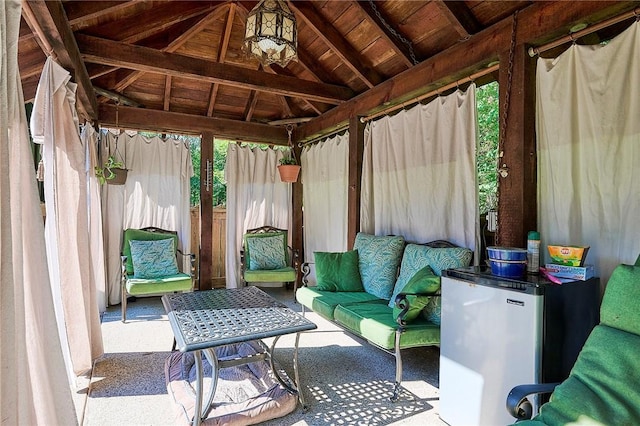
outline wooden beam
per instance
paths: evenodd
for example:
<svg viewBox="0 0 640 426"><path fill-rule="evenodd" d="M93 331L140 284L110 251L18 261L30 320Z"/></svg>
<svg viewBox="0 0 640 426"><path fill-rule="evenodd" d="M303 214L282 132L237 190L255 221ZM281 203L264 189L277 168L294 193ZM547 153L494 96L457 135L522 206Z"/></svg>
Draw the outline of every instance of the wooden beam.
<svg viewBox="0 0 640 426"><path fill-rule="evenodd" d="M224 63L228 49L233 23L237 9L237 5L233 3L230 3L225 25L225 29L221 37L218 51L216 57L217 62ZM207 116L212 116L219 87L219 83L213 83L210 93L207 111Z"/></svg>
<svg viewBox="0 0 640 426"><path fill-rule="evenodd" d="M77 93L81 115L85 115L90 119L95 120L98 116L98 105L93 87L82 59L72 31L67 20L62 4L60 0L43 1L31 0L24 0L23 5L23 15L38 38L45 41L53 50L44 54L53 54L60 65L69 71L73 79L78 85Z"/></svg>
<svg viewBox="0 0 640 426"><path fill-rule="evenodd" d="M369 115L379 110L396 105L443 86L481 69L491 62L498 59L499 52L508 47L511 39L511 19L510 17L472 36L467 40L437 54L406 71L353 98L351 101L335 107L321 116L302 125L296 133L301 140L307 140L331 130L345 126L350 116ZM596 22L634 8L634 2L536 2L518 14L518 43L533 44L543 43L562 33L566 33L569 27L577 22L593 20Z"/></svg>
<svg viewBox="0 0 640 426"><path fill-rule="evenodd" d="M360 230L361 192L362 169L364 152L364 129L365 125L360 121L359 117L352 117L349 121L349 151L348 174L349 185L348 190L348 202L347 247L351 249L355 242L355 237Z"/></svg>
<svg viewBox="0 0 640 426"><path fill-rule="evenodd" d="M374 3L356 1L352 3L357 5L368 17L374 24L380 33L392 48L398 58L410 69L414 64L411 58L411 52L406 44L402 43L386 26L385 21L388 25L392 22L391 18L384 16L383 11L377 8ZM380 15L381 18L377 17Z"/></svg>
<svg viewBox="0 0 640 426"><path fill-rule="evenodd" d="M455 1L435 0L434 3L442 13L444 17L452 26L461 38L465 39L472 35L477 33L483 29L481 25L477 20L471 11L465 3L461 1Z"/></svg>
<svg viewBox="0 0 640 426"><path fill-rule="evenodd" d="M166 76L165 79L165 85L164 96L163 107L164 111L169 111L170 101L172 82L172 77L170 76Z"/></svg>
<svg viewBox="0 0 640 426"><path fill-rule="evenodd" d="M370 88L375 86L385 80L368 62L365 58L350 45L334 26L318 13L314 6L309 2L301 2L287 1L289 6L327 45L340 59L349 68Z"/></svg>
<svg viewBox="0 0 640 426"><path fill-rule="evenodd" d="M201 134L201 153L200 176L200 237L201 241L199 255L199 290L210 290L212 287L212 255L213 211L213 177L212 173L208 171L213 169L214 159L214 133L206 131ZM212 180L207 182L207 176L211 176Z"/></svg>
<svg viewBox="0 0 640 426"><path fill-rule="evenodd" d="M332 104L338 104L351 98L353 93L349 88L331 85L277 75L271 75L261 72L234 65L223 64L173 53L168 53L140 46L131 45L81 34L76 34L85 61L178 77L231 85L236 87L310 99Z"/></svg>
<svg viewBox="0 0 640 426"><path fill-rule="evenodd" d="M117 123L120 128L171 133L195 134L207 131L214 133L218 136L234 140L285 146L288 146L288 136L285 129L264 124L246 123L228 119L216 118L156 110L100 104L99 109L99 120L101 124L108 126L116 126L116 109L118 113Z"/></svg>
<svg viewBox="0 0 640 426"><path fill-rule="evenodd" d="M244 121L249 122L251 121L257 102L258 98L258 93L255 91L251 91L246 103L245 109L243 113Z"/></svg>

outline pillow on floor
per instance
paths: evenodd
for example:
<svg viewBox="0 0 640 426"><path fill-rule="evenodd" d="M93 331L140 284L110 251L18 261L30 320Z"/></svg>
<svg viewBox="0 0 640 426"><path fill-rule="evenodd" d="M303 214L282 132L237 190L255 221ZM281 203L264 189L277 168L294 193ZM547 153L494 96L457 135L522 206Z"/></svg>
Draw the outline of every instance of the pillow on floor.
<svg viewBox="0 0 640 426"><path fill-rule="evenodd" d="M359 258L357 250L353 250L342 253L322 252L314 252L314 256L316 271L317 284L316 289L326 291L340 291L351 292L364 291L359 270Z"/></svg>

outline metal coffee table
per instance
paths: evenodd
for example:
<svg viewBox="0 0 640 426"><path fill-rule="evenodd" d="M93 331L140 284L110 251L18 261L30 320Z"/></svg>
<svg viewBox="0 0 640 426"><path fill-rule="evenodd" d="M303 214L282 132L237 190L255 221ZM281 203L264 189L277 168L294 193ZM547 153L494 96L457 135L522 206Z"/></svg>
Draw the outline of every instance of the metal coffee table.
<svg viewBox="0 0 640 426"><path fill-rule="evenodd" d="M303 396L299 383L298 362L298 345L300 332L318 328L315 324L255 287L245 287L237 289L224 289L164 295L162 301L168 316L176 341L177 348L182 352L194 352L196 371L196 402L193 421L193 425L199 425L207 415L214 397L219 369L268 359L275 378L288 391L298 396L301 404L305 407ZM280 336L296 333L293 361L295 384L283 378L274 364L273 352ZM217 360L214 348L248 341L259 341L264 351L249 358L240 358L222 361ZM212 366L212 379L207 401L204 406L202 353ZM275 337L270 347L260 341L261 339Z"/></svg>

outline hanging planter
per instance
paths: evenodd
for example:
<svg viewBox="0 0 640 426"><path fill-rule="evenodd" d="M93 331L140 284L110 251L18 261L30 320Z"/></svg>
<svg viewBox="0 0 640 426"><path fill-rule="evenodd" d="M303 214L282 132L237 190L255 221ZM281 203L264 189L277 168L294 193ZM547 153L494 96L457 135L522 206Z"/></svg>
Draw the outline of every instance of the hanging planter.
<svg viewBox="0 0 640 426"><path fill-rule="evenodd" d="M107 184L116 185L124 185L125 183L127 178L128 170L124 168L112 168L108 170L113 174L113 178L106 180Z"/></svg>
<svg viewBox="0 0 640 426"><path fill-rule="evenodd" d="M128 171L125 167L123 162L116 159L115 156L111 155L107 159L103 167L95 167L95 174L100 184L105 184L105 183L117 185L123 185L126 181Z"/></svg>
<svg viewBox="0 0 640 426"><path fill-rule="evenodd" d="M296 164L282 164L278 166L278 170L280 175L281 182L291 183L296 182L301 168L301 166Z"/></svg>
<svg viewBox="0 0 640 426"><path fill-rule="evenodd" d="M286 127L288 134L288 141L290 149L288 154L284 157L279 160L280 165L277 165L280 176L281 182L291 183L296 182L301 168L296 159L293 145L291 140L291 136L293 128L289 123Z"/></svg>

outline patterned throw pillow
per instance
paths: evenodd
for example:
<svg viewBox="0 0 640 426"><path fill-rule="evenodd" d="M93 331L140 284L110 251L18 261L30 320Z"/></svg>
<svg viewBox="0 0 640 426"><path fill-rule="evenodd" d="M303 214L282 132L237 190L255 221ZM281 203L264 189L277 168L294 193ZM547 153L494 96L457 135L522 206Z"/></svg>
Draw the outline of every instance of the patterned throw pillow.
<svg viewBox="0 0 640 426"><path fill-rule="evenodd" d="M245 250L248 261L248 270L269 270L280 269L286 267L286 253L287 247L286 234L281 232L274 233L254 234L249 234L245 236L246 244Z"/></svg>
<svg viewBox="0 0 640 426"><path fill-rule="evenodd" d="M441 325L441 295L433 295L430 299L426 306L422 309L422 314L424 318L436 325Z"/></svg>
<svg viewBox="0 0 640 426"><path fill-rule="evenodd" d="M429 264L436 275L441 276L443 270L466 267L470 265L472 259L473 253L470 249L462 247L444 248L439 248L425 247L425 255Z"/></svg>
<svg viewBox="0 0 640 426"><path fill-rule="evenodd" d="M130 243L134 274L134 278L147 279L152 279L177 274L179 271L177 266L176 253L173 238L147 241L137 240L131 240Z"/></svg>
<svg viewBox="0 0 640 426"><path fill-rule="evenodd" d="M392 294L397 274L405 244L404 237L400 236L376 236L362 233L358 233L355 240L354 249L358 250L359 258L359 264L362 281L363 286L366 292L382 299L389 300Z"/></svg>
<svg viewBox="0 0 640 426"><path fill-rule="evenodd" d="M402 292L407 293L419 293L423 295L437 293L440 289L440 282L441 278L436 275L428 265L417 271L406 284L403 286L398 285L400 278L399 277L388 305L389 307L394 308L395 306L395 300L397 295Z"/></svg>

